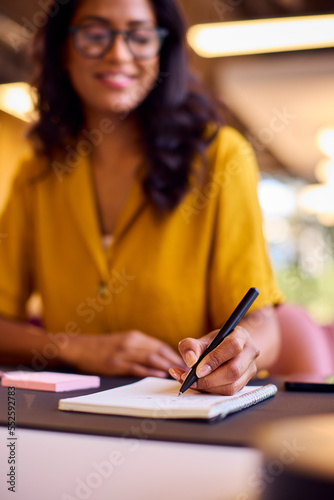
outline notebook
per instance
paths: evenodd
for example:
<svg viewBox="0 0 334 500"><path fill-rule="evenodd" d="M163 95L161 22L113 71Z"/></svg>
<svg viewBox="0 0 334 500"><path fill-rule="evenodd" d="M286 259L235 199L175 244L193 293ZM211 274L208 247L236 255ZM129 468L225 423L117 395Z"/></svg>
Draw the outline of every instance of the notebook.
<svg viewBox="0 0 334 500"><path fill-rule="evenodd" d="M217 417L222 418L231 413L239 411L275 395L278 388L272 384L261 386L246 386L234 396L223 396L215 394L203 393L190 389L180 396L178 396L180 385L178 381L148 377L137 382L124 386L83 396L63 399L59 401L58 408L62 410L115 415L168 419L211 419Z"/></svg>
<svg viewBox="0 0 334 500"><path fill-rule="evenodd" d="M3 386L37 390L59 392L74 390L93 388L96 388L100 386L100 379L98 376L75 374L52 372L15 371L14 371L2 373L1 385Z"/></svg>

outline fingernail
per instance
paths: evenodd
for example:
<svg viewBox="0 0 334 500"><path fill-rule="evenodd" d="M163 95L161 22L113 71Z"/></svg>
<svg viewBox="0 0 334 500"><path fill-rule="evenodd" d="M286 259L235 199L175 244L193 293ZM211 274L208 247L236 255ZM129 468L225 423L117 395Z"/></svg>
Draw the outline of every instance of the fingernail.
<svg viewBox="0 0 334 500"><path fill-rule="evenodd" d="M197 376L200 378L202 378L206 376L210 373L211 373L212 369L210 365L205 365L201 367L197 370Z"/></svg>
<svg viewBox="0 0 334 500"><path fill-rule="evenodd" d="M186 352L185 356L185 360L188 367L191 367L196 363L197 359L197 358L194 352L190 350Z"/></svg>
<svg viewBox="0 0 334 500"><path fill-rule="evenodd" d="M177 380L181 379L180 378L178 373L173 369L169 369L169 372L172 377Z"/></svg>

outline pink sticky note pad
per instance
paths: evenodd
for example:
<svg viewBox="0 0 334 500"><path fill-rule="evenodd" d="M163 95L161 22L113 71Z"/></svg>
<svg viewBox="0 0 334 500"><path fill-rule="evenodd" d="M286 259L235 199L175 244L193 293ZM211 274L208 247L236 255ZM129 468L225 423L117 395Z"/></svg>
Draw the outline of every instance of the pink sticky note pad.
<svg viewBox="0 0 334 500"><path fill-rule="evenodd" d="M100 377L89 375L72 374L52 372L40 372L20 371L4 372L1 381L1 385L6 387L10 386L20 388L47 391L59 392L92 388L100 387Z"/></svg>

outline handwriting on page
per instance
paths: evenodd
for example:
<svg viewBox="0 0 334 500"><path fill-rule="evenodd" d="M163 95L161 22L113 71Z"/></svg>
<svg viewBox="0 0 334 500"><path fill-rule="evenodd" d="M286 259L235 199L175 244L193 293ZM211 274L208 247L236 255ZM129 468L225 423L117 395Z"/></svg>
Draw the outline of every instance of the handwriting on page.
<svg viewBox="0 0 334 500"><path fill-rule="evenodd" d="M118 397L113 400L113 404L118 404L119 406L140 408L144 409L148 409L152 411L152 416L156 416L168 418L175 410L188 410L209 409L216 405L221 403L226 400L230 400L233 396L231 397L208 393L200 393L194 390L189 389L186 394L178 395L179 386L166 388L154 380L149 383L146 380L146 388L140 387L141 391L136 384L129 388L129 392L126 397ZM245 388L238 393L248 392L250 389Z"/></svg>
<svg viewBox="0 0 334 500"><path fill-rule="evenodd" d="M207 401L207 397L202 395L183 395L179 397L177 396L168 396L162 397L152 396L148 396L142 395L144 396L136 396L134 399L137 401L143 400L150 401L155 404L168 405L166 404L176 406L181 408L187 405L192 405L190 406L201 404L205 401ZM213 404L212 398L210 398L210 404ZM221 395L218 400L221 401Z"/></svg>
<svg viewBox="0 0 334 500"><path fill-rule="evenodd" d="M132 410L142 410L150 413L153 418L174 418L175 411L182 415L183 411L191 414L201 412L211 411L213 407L231 399L231 397L208 393L203 393L190 389L184 394L178 396L179 386L178 382L167 380L162 380L154 378L148 378L139 382L120 388L110 391L110 402L114 407L125 408ZM239 394L250 389L243 388ZM102 392L101 398L104 398Z"/></svg>
<svg viewBox="0 0 334 500"><path fill-rule="evenodd" d="M146 408L150 408L152 411L152 416L155 416L154 412L161 417L166 417L167 419L174 410L190 410L200 408L211 407L212 404L219 403L225 398L221 396L209 394L201 394L189 391L189 394L185 394L181 396L166 394L137 394L132 396L132 404L137 407Z"/></svg>

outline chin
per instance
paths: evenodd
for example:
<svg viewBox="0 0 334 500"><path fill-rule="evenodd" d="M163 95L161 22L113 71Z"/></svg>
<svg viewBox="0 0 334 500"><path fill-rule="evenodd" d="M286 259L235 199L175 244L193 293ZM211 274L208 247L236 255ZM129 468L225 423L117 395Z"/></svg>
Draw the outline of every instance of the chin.
<svg viewBox="0 0 334 500"><path fill-rule="evenodd" d="M112 99L110 103L113 112L118 113L130 112L138 108L141 103L147 98L148 92L144 89L134 89L132 93L124 93L124 95L120 95Z"/></svg>

